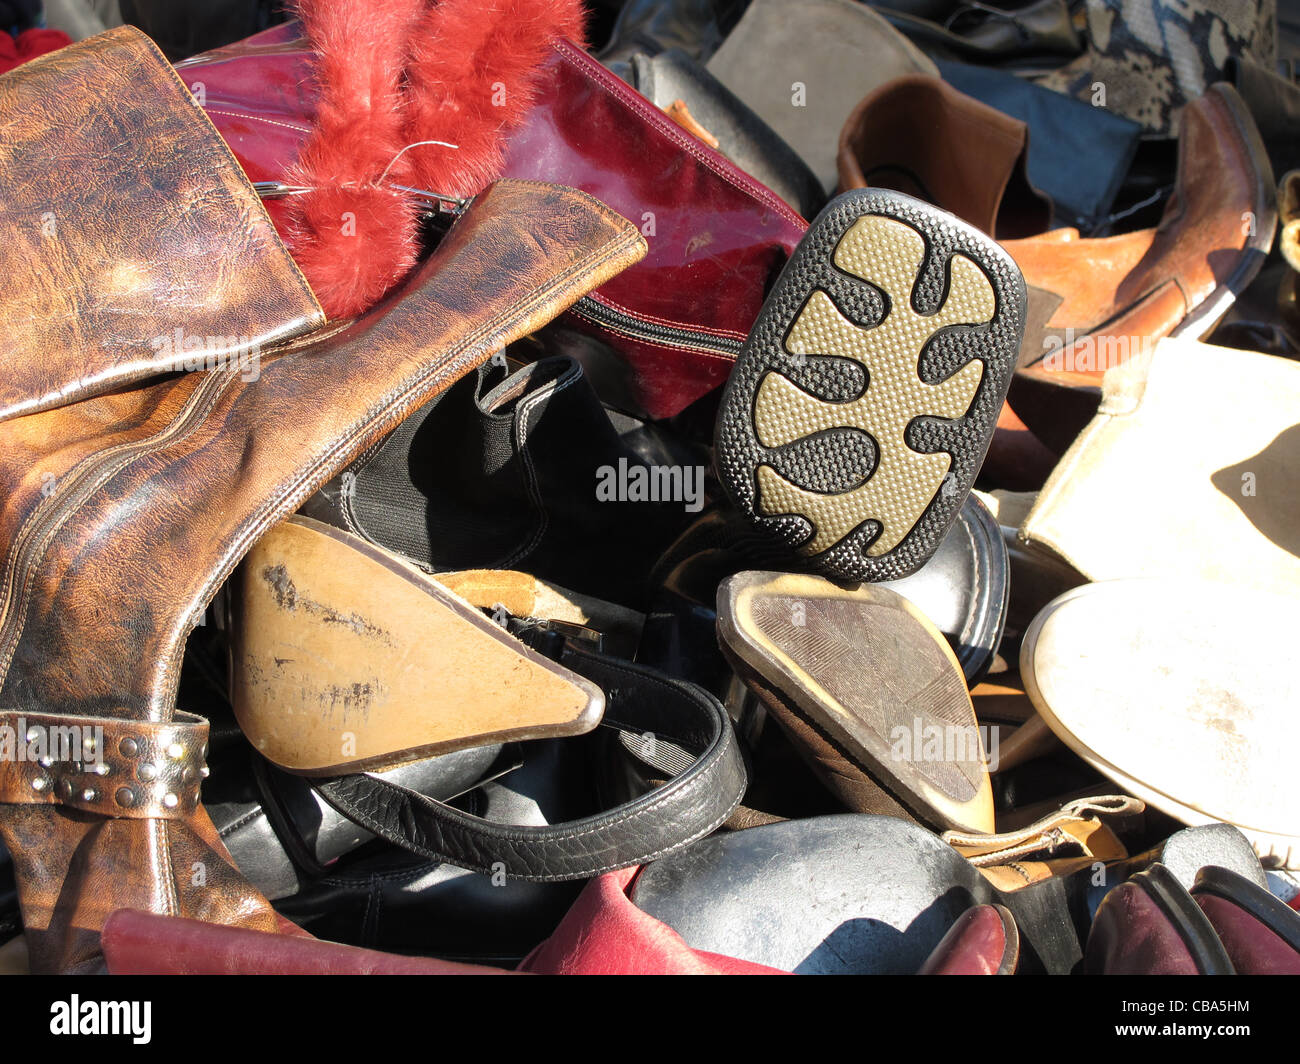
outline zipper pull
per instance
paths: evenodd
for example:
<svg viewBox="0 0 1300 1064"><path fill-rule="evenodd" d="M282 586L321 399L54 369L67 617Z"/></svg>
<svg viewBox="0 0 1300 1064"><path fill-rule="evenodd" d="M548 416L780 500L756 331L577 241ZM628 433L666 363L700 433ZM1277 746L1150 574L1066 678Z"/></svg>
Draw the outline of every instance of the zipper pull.
<svg viewBox="0 0 1300 1064"><path fill-rule="evenodd" d="M460 217L466 210L472 199L392 184L391 188L404 193L421 202L428 208L437 213ZM304 194L313 191L312 187L293 185L279 181L261 181L252 183L254 190L261 199L280 199Z"/></svg>

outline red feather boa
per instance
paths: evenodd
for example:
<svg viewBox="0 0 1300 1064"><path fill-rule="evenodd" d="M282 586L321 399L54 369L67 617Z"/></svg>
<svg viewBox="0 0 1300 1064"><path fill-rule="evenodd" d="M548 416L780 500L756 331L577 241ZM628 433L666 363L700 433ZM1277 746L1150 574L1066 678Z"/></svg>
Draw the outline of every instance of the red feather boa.
<svg viewBox="0 0 1300 1064"><path fill-rule="evenodd" d="M417 209L409 197L392 189L396 183L445 194L472 196L501 174L505 134L522 122L534 100L536 76L552 41L559 36L582 40L582 0L316 0L295 0L305 33L319 56L317 72L320 93L316 128L304 147L290 180L312 190L291 200L291 249L330 318L355 316L370 307L411 272L418 256ZM420 144L433 140L453 143L457 148Z"/></svg>

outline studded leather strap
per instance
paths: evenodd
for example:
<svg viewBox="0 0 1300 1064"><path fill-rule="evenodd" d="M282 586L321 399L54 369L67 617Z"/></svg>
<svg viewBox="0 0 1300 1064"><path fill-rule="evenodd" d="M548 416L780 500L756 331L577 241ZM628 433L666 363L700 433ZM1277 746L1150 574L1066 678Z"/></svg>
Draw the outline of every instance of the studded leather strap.
<svg viewBox="0 0 1300 1064"><path fill-rule="evenodd" d="M172 721L161 723L98 717L85 717L12 711L0 712L0 804L56 804L106 816L142 819L179 818L192 814L198 804L201 780L209 774L206 765L208 722L200 717L178 712Z"/></svg>

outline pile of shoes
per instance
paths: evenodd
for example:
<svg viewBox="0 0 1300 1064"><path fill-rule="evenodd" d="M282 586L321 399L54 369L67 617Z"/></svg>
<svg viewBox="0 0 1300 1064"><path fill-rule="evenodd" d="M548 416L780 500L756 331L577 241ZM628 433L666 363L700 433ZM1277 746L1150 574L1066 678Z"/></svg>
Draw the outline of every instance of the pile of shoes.
<svg viewBox="0 0 1300 1064"><path fill-rule="evenodd" d="M1300 38L1289 2L968 0L333 0L92 3L8 4L17 31L77 38L0 76L0 229L9 265L0 314L7 364L0 395L0 971L46 973L437 973L1300 974L1300 689L1288 665L1300 585Z"/></svg>

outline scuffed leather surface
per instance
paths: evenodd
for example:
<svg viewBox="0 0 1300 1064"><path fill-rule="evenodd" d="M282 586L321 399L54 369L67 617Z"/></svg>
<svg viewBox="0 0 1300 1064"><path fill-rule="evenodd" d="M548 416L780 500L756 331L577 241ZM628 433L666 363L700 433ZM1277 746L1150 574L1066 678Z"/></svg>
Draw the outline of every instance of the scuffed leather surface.
<svg viewBox="0 0 1300 1064"><path fill-rule="evenodd" d="M274 913L234 867L201 805L185 820L134 820L105 818L57 807L1 806L0 834L13 857L26 938L33 972L91 972L99 968L99 932L105 919L115 908L130 907L265 930L274 929Z"/></svg>
<svg viewBox="0 0 1300 1064"><path fill-rule="evenodd" d="M155 46L134 28L123 27L31 62L0 78L0 241L6 252L6 274L0 316L0 345L6 352L0 383L0 419L56 406L165 372L175 351L175 332L233 356L298 335L323 322L323 314L228 149Z"/></svg>
<svg viewBox="0 0 1300 1064"><path fill-rule="evenodd" d="M1100 903L1087 941L1083 970L1085 974L1154 975L1238 975L1213 925L1177 876L1157 861L1109 893Z"/></svg>
<svg viewBox="0 0 1300 1064"><path fill-rule="evenodd" d="M0 424L0 543L7 543L3 610L10 632L0 647L0 705L41 707L45 711L164 721L172 716L184 640L204 606L257 536L296 508L307 495L412 410L505 345L540 326L582 294L642 255L645 245L635 230L596 202L569 189L515 182L498 184L484 193L402 292L350 327L290 346L264 360L257 380L244 380L238 370L197 374ZM108 821L45 808L8 806L0 833L16 860L26 926L50 935L31 939L33 966L40 971L94 963L94 938L107 912L125 906L268 928L273 917L264 899L235 874L202 807L187 821ZM48 519L35 550L17 570L12 549L25 525ZM82 476L43 496L41 467L67 470L83 460ZM190 871L197 862L205 868L202 886ZM188 401L188 420L172 422Z"/></svg>
<svg viewBox="0 0 1300 1064"><path fill-rule="evenodd" d="M1085 970L1090 974L1127 975L1199 975L1195 960L1175 925L1170 921L1151 897L1134 881L1119 886L1106 897L1099 908L1088 940Z"/></svg>
<svg viewBox="0 0 1300 1064"><path fill-rule="evenodd" d="M1026 284L1062 296L1044 331L1026 330L1021 363L1028 367L1053 349L1046 338L1070 339L1063 330L1073 329L1073 339L1086 340L1095 331L1127 340L1136 355L1144 338L1154 340L1168 335L1219 287L1243 284L1242 271L1270 244L1276 224L1273 177L1267 156L1241 99L1228 84L1215 85L1183 109L1180 131L1177 182L1158 228L1100 238L1082 238L1076 229L1062 229L1002 244L1023 272ZM1097 367L1093 368L1055 374L1036 366L1030 371L1063 381L1099 385L1106 366ZM1033 429L1032 411L1016 409Z"/></svg>
<svg viewBox="0 0 1300 1064"><path fill-rule="evenodd" d="M349 328L266 359L259 380L247 383L236 373L191 375L144 389L134 399L147 416L112 420L124 397L110 397L39 415L43 424L0 425L0 451L15 458L9 440L31 447L43 427L46 441L76 440L71 449L46 442L54 468L65 468L85 454L166 431L181 402L208 388L188 431L155 440L98 487L50 539L37 564L18 576L27 586L7 608L24 616L21 635L0 647L0 701L162 720L171 712L182 642L203 606L259 533L292 510L319 484L423 402L512 340L537 328L589 287L639 257L644 245L636 231L593 200L557 187L505 181L486 192L401 293ZM0 541L11 544L29 519L60 501L40 496L41 478L21 460L0 469ZM90 550L110 537L114 549Z"/></svg>
<svg viewBox="0 0 1300 1064"><path fill-rule="evenodd" d="M1294 903L1287 905L1263 884L1230 869L1213 864L1198 870L1191 894L1214 928L1236 971L1242 974L1283 974L1300 975L1300 919Z"/></svg>
<svg viewBox="0 0 1300 1064"><path fill-rule="evenodd" d="M981 975L1012 974L1018 957L1018 938L1013 918L1005 908L997 905L981 905L967 911L953 925L918 973L924 975Z"/></svg>
<svg viewBox="0 0 1300 1064"><path fill-rule="evenodd" d="M1242 974L1269 975L1300 975L1300 951L1292 947L1267 926L1233 903L1212 895L1196 894L1196 901L1211 922L1238 972Z"/></svg>

